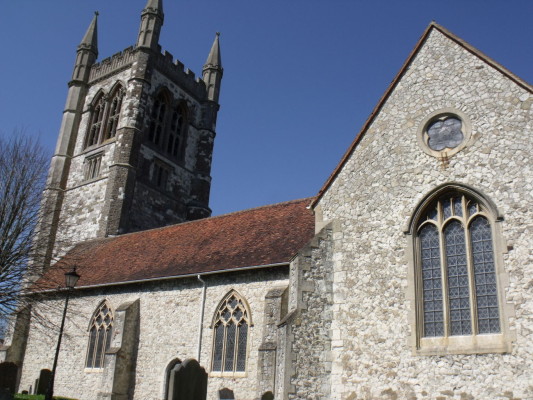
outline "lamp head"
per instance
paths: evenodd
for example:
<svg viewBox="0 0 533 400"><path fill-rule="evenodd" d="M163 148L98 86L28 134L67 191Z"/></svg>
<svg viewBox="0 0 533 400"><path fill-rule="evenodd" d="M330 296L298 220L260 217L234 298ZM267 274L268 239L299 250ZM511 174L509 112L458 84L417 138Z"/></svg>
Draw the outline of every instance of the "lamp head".
<svg viewBox="0 0 533 400"><path fill-rule="evenodd" d="M76 271L76 267L73 267L72 271L65 273L65 279L66 287L70 289L74 288L80 276Z"/></svg>

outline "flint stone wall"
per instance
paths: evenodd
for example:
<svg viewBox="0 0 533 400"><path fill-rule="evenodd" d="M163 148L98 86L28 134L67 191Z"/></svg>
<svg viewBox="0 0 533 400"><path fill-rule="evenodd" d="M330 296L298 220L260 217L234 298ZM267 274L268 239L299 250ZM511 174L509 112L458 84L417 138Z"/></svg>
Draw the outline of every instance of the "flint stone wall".
<svg viewBox="0 0 533 400"><path fill-rule="evenodd" d="M290 276L291 276L289 305L293 305L285 319L280 325L280 350L277 365L279 377L276 389L276 398L285 399L331 399L331 393L331 333L333 296L332 289L333 278L332 271L334 236L333 224L329 224L319 232L311 242L301 250L291 265Z"/></svg>
<svg viewBox="0 0 533 400"><path fill-rule="evenodd" d="M95 399L102 388L103 370L84 369L88 338L88 326L93 313L103 300L107 299L115 311L122 304L139 300L140 311L139 338L132 399L150 400L163 399L165 391L165 370L173 360L197 359L198 335L202 287L197 279L178 279L166 282L79 291L71 300L58 365L55 387L55 395L88 400ZM209 373L213 338L212 319L219 303L230 290L234 289L245 298L250 307L253 325L249 330L246 375L242 377L225 376L221 377L210 376L208 380L208 400L218 399L218 391L224 387L234 391L236 398L255 399L258 386L257 377L258 350L263 340L265 297L271 289L286 286L288 273L286 268L281 267L274 269L206 276L202 277L207 283L200 363ZM28 390L43 368L51 368L59 328L50 326L50 322L60 322L64 299L49 300L38 306L35 311L48 318L48 325L41 325L33 318L28 338L20 390Z"/></svg>
<svg viewBox="0 0 533 400"><path fill-rule="evenodd" d="M532 341L533 279L533 219L532 94L438 31L433 30L349 159L319 202L317 209L325 221L339 222L342 234L336 237L333 257L332 390L331 399L532 399L533 345ZM412 326L409 317L415 304L409 301L409 242L404 232L412 213L423 197L438 186L450 182L466 184L487 195L496 205L503 216L502 233L509 250L503 257L503 265L509 279L502 302L511 304L515 311L504 316L516 335L510 354L414 356L411 348ZM416 135L430 113L449 108L462 111L471 121L473 142L450 158L448 165L422 151ZM297 376L306 375L307 369L300 368Z"/></svg>

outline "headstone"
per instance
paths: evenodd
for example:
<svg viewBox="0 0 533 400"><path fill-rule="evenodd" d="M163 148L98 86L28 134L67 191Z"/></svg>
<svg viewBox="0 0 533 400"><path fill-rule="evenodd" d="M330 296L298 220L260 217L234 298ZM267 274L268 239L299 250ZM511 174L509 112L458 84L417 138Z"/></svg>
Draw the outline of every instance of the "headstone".
<svg viewBox="0 0 533 400"><path fill-rule="evenodd" d="M18 369L17 364L10 362L2 362L0 365L0 389L4 389L4 392L14 394L15 392Z"/></svg>
<svg viewBox="0 0 533 400"><path fill-rule="evenodd" d="M272 392L268 391L269 392L266 392L262 395L261 400L274 400L274 396Z"/></svg>
<svg viewBox="0 0 533 400"><path fill-rule="evenodd" d="M50 370L46 369L42 369L40 372L38 385L37 390L37 394L46 394L47 391L50 383L52 373Z"/></svg>
<svg viewBox="0 0 533 400"><path fill-rule="evenodd" d="M0 388L0 400L12 400L14 399L13 394L9 392L10 391L6 389Z"/></svg>
<svg viewBox="0 0 533 400"><path fill-rule="evenodd" d="M235 399L233 391L227 388L224 388L219 391L219 399L222 400L233 400Z"/></svg>
<svg viewBox="0 0 533 400"><path fill-rule="evenodd" d="M171 400L206 400L207 394L207 374L205 371L196 360L190 359L181 364L171 372L174 374L172 381L173 385L172 391L169 390L172 394Z"/></svg>

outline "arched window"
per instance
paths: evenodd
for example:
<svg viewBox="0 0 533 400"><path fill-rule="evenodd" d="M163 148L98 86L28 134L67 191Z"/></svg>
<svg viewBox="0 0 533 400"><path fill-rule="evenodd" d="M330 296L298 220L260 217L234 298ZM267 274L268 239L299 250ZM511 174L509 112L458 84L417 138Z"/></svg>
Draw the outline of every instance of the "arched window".
<svg viewBox="0 0 533 400"><path fill-rule="evenodd" d="M123 87L120 84L114 91L110 101L109 112L106 129L105 140L112 138L116 135L117 128L120 114L122 103L125 92Z"/></svg>
<svg viewBox="0 0 533 400"><path fill-rule="evenodd" d="M156 98L153 105L151 116L151 120L149 130L149 140L156 145L160 145L164 135L165 129L165 118L168 107L167 100L166 96L161 92Z"/></svg>
<svg viewBox="0 0 533 400"><path fill-rule="evenodd" d="M248 308L244 300L239 296L237 292L231 291L223 300L219 305L215 314L213 325L214 330L213 345L212 371L232 373L237 372L244 372L246 365L246 352L247 348L248 332L250 324L250 317Z"/></svg>
<svg viewBox="0 0 533 400"><path fill-rule="evenodd" d="M100 144L104 141L112 138L116 135L116 131L120 115L123 100L125 93L123 86L118 82L115 88L110 96L103 93L98 93L92 103L91 112L87 133L84 146L85 148Z"/></svg>
<svg viewBox="0 0 533 400"><path fill-rule="evenodd" d="M169 134L167 140L167 145L166 152L170 155L174 157L179 157L185 140L187 128L187 124L186 119L187 112L185 107L180 105L174 109L172 114Z"/></svg>
<svg viewBox="0 0 533 400"><path fill-rule="evenodd" d="M500 333L499 301L494 258L492 231L487 212L481 204L474 199L460 193L448 193L431 204L419 224L418 232L420 267L423 331L423 337L470 335L490 333Z"/></svg>
<svg viewBox="0 0 533 400"><path fill-rule="evenodd" d="M105 100L104 96L101 92L95 99L93 103L89 126L86 139L85 147L89 147L98 144L100 140L100 135L104 118L105 110Z"/></svg>
<svg viewBox="0 0 533 400"><path fill-rule="evenodd" d="M103 301L94 313L89 326L89 338L86 362L86 368L103 368L103 365L105 353L109 348L112 336L113 317L113 313L107 301Z"/></svg>

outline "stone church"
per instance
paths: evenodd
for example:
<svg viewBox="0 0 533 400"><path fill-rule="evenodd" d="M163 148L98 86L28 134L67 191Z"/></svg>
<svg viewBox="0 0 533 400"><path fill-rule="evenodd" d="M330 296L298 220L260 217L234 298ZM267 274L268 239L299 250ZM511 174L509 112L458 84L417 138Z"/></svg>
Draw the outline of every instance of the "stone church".
<svg viewBox="0 0 533 400"><path fill-rule="evenodd" d="M98 62L96 15L79 46L57 145L43 199L45 217L36 239L43 248L42 274L32 277L43 299L18 316L14 330L0 349L0 360L17 366L16 389L39 393L52 367L59 328L44 328L36 319L37 315L59 320L65 299L63 274L75 265L81 277L71 296L55 380L55 394L83 400L258 399L461 399L533 399L533 167L532 86L439 25L431 23L317 196L210 218L210 172L223 68L217 34L199 79L157 44L164 18L161 0L149 0L142 14L137 45Z"/></svg>

